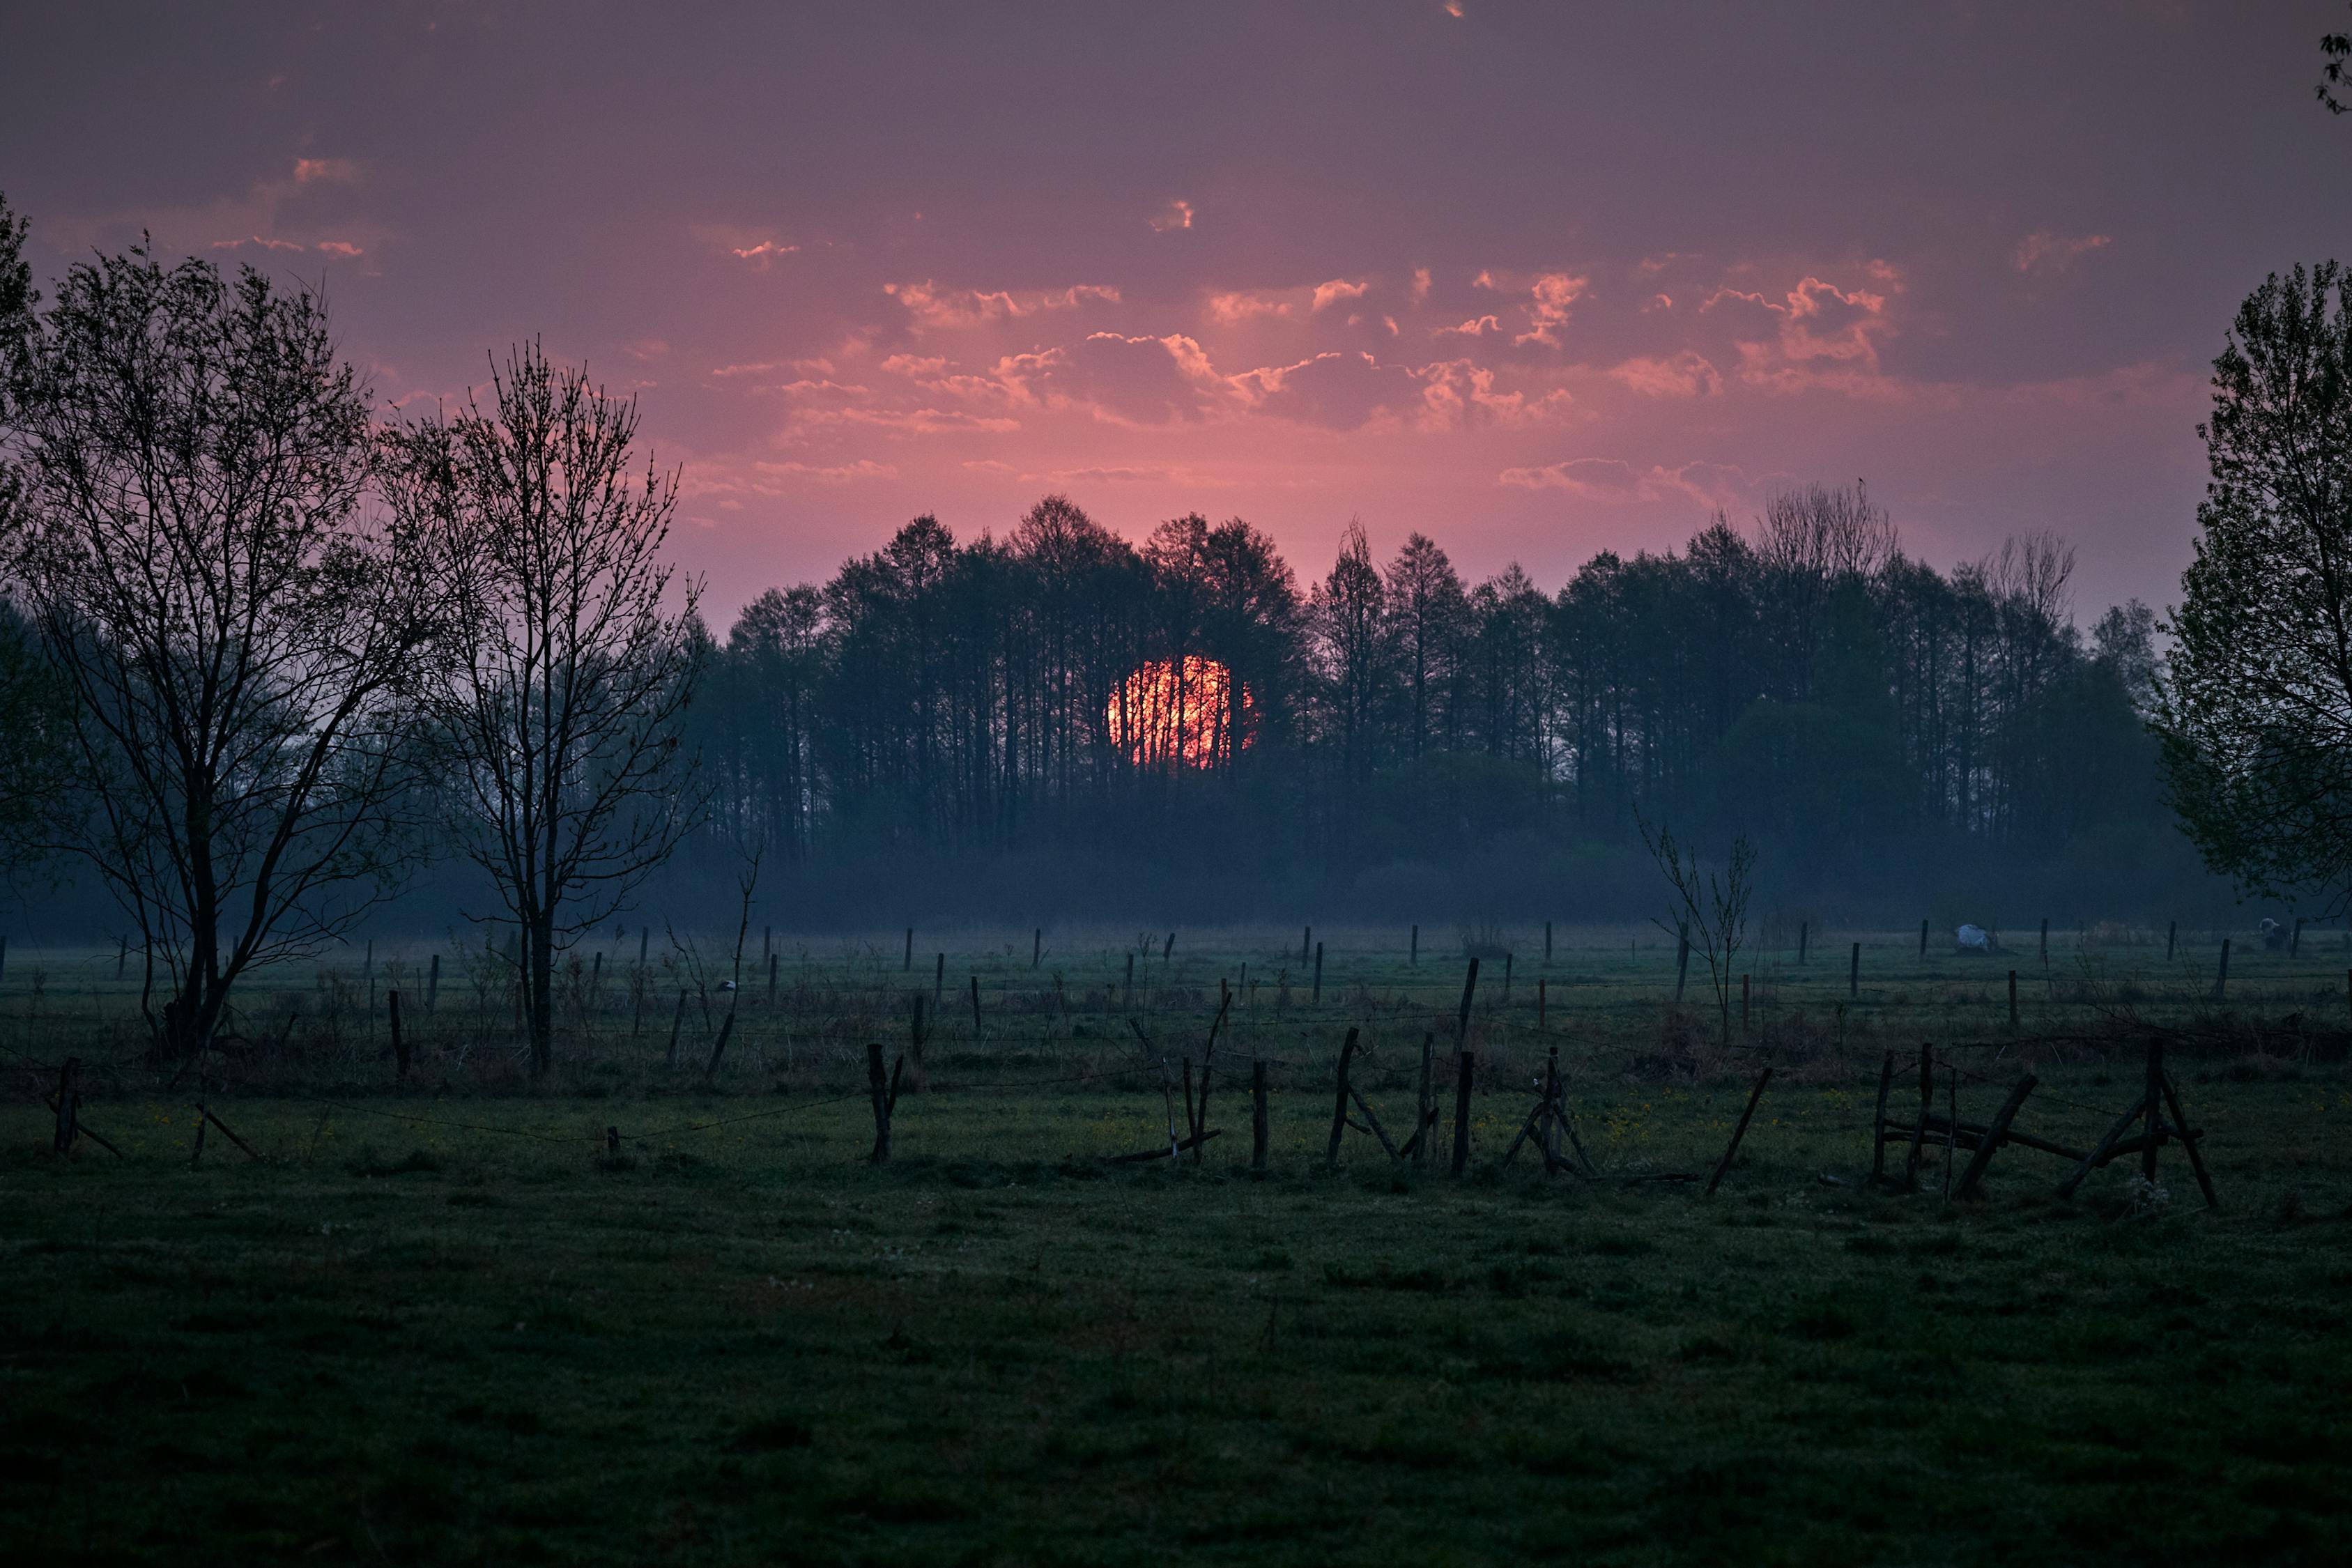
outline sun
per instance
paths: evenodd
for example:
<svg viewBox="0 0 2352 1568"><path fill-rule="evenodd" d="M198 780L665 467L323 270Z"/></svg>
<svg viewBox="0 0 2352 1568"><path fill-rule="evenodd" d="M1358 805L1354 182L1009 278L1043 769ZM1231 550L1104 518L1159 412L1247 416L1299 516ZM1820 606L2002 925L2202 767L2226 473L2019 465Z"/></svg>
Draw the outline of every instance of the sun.
<svg viewBox="0 0 2352 1568"><path fill-rule="evenodd" d="M1155 661L1141 665L1116 688L1105 709L1108 740L1139 766L1182 766L1207 770L1230 763L1234 750L1251 745L1255 706L1249 692L1221 662L1198 655Z"/></svg>

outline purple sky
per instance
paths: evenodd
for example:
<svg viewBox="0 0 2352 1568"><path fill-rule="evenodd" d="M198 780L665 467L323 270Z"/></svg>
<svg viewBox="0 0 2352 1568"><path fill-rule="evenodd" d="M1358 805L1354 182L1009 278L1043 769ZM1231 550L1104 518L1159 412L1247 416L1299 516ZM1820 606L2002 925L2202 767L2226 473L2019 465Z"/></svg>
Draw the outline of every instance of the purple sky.
<svg viewBox="0 0 2352 1568"><path fill-rule="evenodd" d="M1517 560L1549 588L1596 550L1675 546L1721 506L1743 524L1776 484L1866 478L1917 555L1948 566L2026 529L2054 528L2079 546L2078 608L2174 596L2200 490L2204 373L2236 303L2269 270L2347 251L2352 127L2313 103L2320 33L2347 24L2339 0L1604 6L1490 1L1099 6L394 4L64 7L8 22L0 56L0 188L34 221L37 271L151 228L160 246L327 282L344 343L386 401L430 403L484 379L488 352L530 334L639 395L656 456L686 468L678 555L708 578L715 625L766 584L823 576L923 510L971 538L1055 489L1130 537L1189 510L1258 521L1312 577L1354 515L1383 557L1412 528L1433 533L1474 577Z"/></svg>

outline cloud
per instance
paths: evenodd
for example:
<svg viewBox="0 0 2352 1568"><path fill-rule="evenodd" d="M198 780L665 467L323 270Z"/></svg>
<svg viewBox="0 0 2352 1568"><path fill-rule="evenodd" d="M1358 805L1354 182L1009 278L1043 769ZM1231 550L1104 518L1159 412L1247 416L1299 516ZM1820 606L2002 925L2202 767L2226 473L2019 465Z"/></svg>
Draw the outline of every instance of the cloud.
<svg viewBox="0 0 2352 1568"><path fill-rule="evenodd" d="M1565 415L1574 400L1565 389L1554 388L1532 399L1522 391L1498 392L1496 371L1465 359L1435 363L1414 373L1422 384L1422 428L1435 430L1482 421L1507 427L1526 427Z"/></svg>
<svg viewBox="0 0 2352 1568"><path fill-rule="evenodd" d="M1608 374L1634 392L1652 397L1708 395L1722 391L1722 378L1715 364L1696 351L1685 351L1669 357L1635 357L1612 367Z"/></svg>
<svg viewBox="0 0 2352 1568"><path fill-rule="evenodd" d="M1043 311L1073 309L1093 302L1118 303L1122 296L1115 286L1076 285L1063 289L1024 293L944 289L929 279L919 282L884 284L884 292L898 300L908 311L916 331L965 329L1001 320L1020 318Z"/></svg>
<svg viewBox="0 0 2352 1568"><path fill-rule="evenodd" d="M1424 301L1429 296L1432 287L1432 274L1427 267L1414 268L1411 297L1415 305Z"/></svg>
<svg viewBox="0 0 2352 1568"><path fill-rule="evenodd" d="M360 172L359 164L352 160L335 158L299 158L294 163L293 176L297 185L319 183L352 183L358 179Z"/></svg>
<svg viewBox="0 0 2352 1568"><path fill-rule="evenodd" d="M2065 271L2084 256L2112 243L2112 236L2096 234L2073 237L2062 237L2046 229L2030 234L2018 244L2011 261L2017 272L2054 274Z"/></svg>
<svg viewBox="0 0 2352 1568"><path fill-rule="evenodd" d="M1150 226L1156 233L1189 229L1192 225L1195 210L1189 202L1181 199L1171 199L1161 210L1149 220Z"/></svg>
<svg viewBox="0 0 2352 1568"><path fill-rule="evenodd" d="M1294 302L1276 293L1257 291L1231 291L1211 294L1207 302L1209 316L1216 322L1230 324L1260 317L1287 317L1294 313Z"/></svg>
<svg viewBox="0 0 2352 1568"><path fill-rule="evenodd" d="M1539 467L1505 468L1496 478L1501 485L1529 489L1559 489L1579 498L1622 503L1685 500L1710 510L1728 510L1751 497L1755 483L1738 467L1696 460L1671 468L1655 465L1645 468L1614 458L1578 458Z"/></svg>
<svg viewBox="0 0 2352 1568"><path fill-rule="evenodd" d="M1499 333L1502 330L1497 317L1493 314L1486 314L1463 322L1457 326L1438 328L1433 331L1433 336L1457 335L1475 338L1489 332Z"/></svg>
<svg viewBox="0 0 2352 1568"><path fill-rule="evenodd" d="M623 352L642 362L661 357L668 353L671 345L666 341L656 336L633 340L623 344Z"/></svg>
<svg viewBox="0 0 2352 1568"><path fill-rule="evenodd" d="M1720 287L1702 303L1701 313L1727 322L1739 359L1741 381L1783 392L1823 388L1869 395L1893 395L1903 390L1878 370L1877 341L1894 331L1887 312L1888 294L1861 288L1844 289L1810 274L1778 300L1760 292ZM1899 292L1901 275L1882 261L1867 268L1873 279Z"/></svg>
<svg viewBox="0 0 2352 1568"><path fill-rule="evenodd" d="M763 268L778 258L799 252L800 246L783 244L772 240L762 240L749 246L731 246L728 247L736 258Z"/></svg>
<svg viewBox="0 0 2352 1568"><path fill-rule="evenodd" d="M1568 322L1570 305L1584 293L1589 279L1559 273L1539 275L1531 289L1531 302L1527 308L1530 322L1530 330L1514 338L1515 344L1538 343L1559 348L1558 330Z"/></svg>
<svg viewBox="0 0 2352 1568"><path fill-rule="evenodd" d="M355 258L364 254L362 247L340 240L326 240L317 243L316 249L322 253L349 258Z"/></svg>
<svg viewBox="0 0 2352 1568"><path fill-rule="evenodd" d="M1313 290L1311 311L1319 311L1336 300L1359 299L1367 293L1370 286L1368 282L1336 279L1318 284Z"/></svg>
<svg viewBox="0 0 2352 1568"><path fill-rule="evenodd" d="M751 466L759 473L805 477L824 483L840 484L864 479L884 479L896 477L898 470L895 466L861 458L844 465L824 466L792 461L758 461Z"/></svg>
<svg viewBox="0 0 2352 1568"><path fill-rule="evenodd" d="M210 247L216 250L236 250L250 246L271 251L284 251L299 252L305 250L306 247L297 242L254 235L241 239L214 241Z"/></svg>
<svg viewBox="0 0 2352 1568"><path fill-rule="evenodd" d="M1382 363L1364 351L1327 351L1287 365L1257 367L1225 379L1250 410L1295 423L1331 429L1358 429L1382 415L1410 406L1419 398L1413 374L1402 366Z"/></svg>

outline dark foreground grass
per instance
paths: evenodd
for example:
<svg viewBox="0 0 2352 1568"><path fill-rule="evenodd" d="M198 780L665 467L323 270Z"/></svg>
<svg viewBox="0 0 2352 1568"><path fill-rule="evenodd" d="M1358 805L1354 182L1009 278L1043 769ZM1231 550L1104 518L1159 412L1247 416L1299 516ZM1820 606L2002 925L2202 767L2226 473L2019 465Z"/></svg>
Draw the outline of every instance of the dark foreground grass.
<svg viewBox="0 0 2352 1568"><path fill-rule="evenodd" d="M1132 1097L910 1099L901 1106L898 1163L863 1165L864 1107L851 1101L594 1153L603 1124L673 1124L683 1108L610 1100L378 1100L347 1113L292 1100L235 1101L228 1111L271 1163L251 1163L216 1139L192 1173L185 1106L110 1100L88 1113L131 1157L51 1159L37 1107L0 1111L0 1553L14 1562L705 1563L1474 1563L2340 1561L2352 1494L2352 1349L2340 1324L2352 1279L2340 1076L2185 1083L2230 1209L2209 1216L2171 1151L2168 1205L2135 1206L2117 1170L2059 1205L2056 1162L2011 1149L1996 1161L1986 1202L1865 1191L1866 1112L1851 1086L1779 1086L1725 1190L1544 1180L1525 1163L1458 1181L1394 1168L1355 1139L1342 1172L1318 1169L1328 1101L1304 1089L1276 1098L1276 1172L1252 1179L1238 1095L1204 1166L1119 1168L1066 1156L1148 1142L1150 1106ZM1701 1168L1741 1096L1730 1084L1645 1116L1643 1090L1583 1108L1605 1165ZM2126 1089L2059 1078L2049 1088L2104 1102ZM1481 1104L1488 1155L1512 1101Z"/></svg>

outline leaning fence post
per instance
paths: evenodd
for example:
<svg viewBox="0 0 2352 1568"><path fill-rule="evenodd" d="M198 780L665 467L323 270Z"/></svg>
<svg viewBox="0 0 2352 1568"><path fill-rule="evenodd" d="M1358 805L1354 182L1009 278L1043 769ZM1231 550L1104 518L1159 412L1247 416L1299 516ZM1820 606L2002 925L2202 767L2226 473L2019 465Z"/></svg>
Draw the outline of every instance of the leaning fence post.
<svg viewBox="0 0 2352 1568"><path fill-rule="evenodd" d="M1126 972L1122 994L1122 1006L1131 1006L1132 1001L1136 953L1130 950L1126 956Z"/></svg>
<svg viewBox="0 0 2352 1568"><path fill-rule="evenodd" d="M1359 1029L1350 1027L1344 1040L1337 1068L1335 1107L1327 1150L1327 1167L1336 1167L1347 1121L1349 1068L1359 1038Z"/></svg>
<svg viewBox="0 0 2352 1568"><path fill-rule="evenodd" d="M1955 1189L1955 1194L1962 1199L1972 1196L1994 1152L2005 1140L2011 1121L2027 1097L2036 1086L2037 1079L2027 1074L2013 1089L1981 1137Z"/></svg>
<svg viewBox="0 0 2352 1568"><path fill-rule="evenodd" d="M720 1028L706 1067L704 1076L707 1080L712 1078L719 1067L730 1039L736 1018L735 1011L731 1004Z"/></svg>
<svg viewBox="0 0 2352 1568"><path fill-rule="evenodd" d="M2231 939L2225 937L2221 946L2216 980L2211 998L2216 1002L2221 1002L2225 997Z"/></svg>
<svg viewBox="0 0 2352 1568"><path fill-rule="evenodd" d="M2178 933L2178 921L2175 920L2168 923L2166 962L2170 963L2174 958Z"/></svg>
<svg viewBox="0 0 2352 1568"><path fill-rule="evenodd" d="M409 1067L409 1053L405 1043L402 1026L400 993L396 989L387 992L388 1021L396 1069L396 1077L404 1078Z"/></svg>
<svg viewBox="0 0 2352 1568"><path fill-rule="evenodd" d="M973 973L970 977L970 999L974 1026L975 1042L979 1040L982 1026L981 995L977 974Z"/></svg>
<svg viewBox="0 0 2352 1568"><path fill-rule="evenodd" d="M1503 1006L1507 1007L1511 998L1513 969L1515 955L1507 951L1505 956L1506 968L1501 1002Z"/></svg>
<svg viewBox="0 0 2352 1568"><path fill-rule="evenodd" d="M1254 1061L1252 1067L1252 1118L1253 1140L1252 1170L1262 1173L1267 1169L1269 1133L1266 1063L1261 1058Z"/></svg>
<svg viewBox="0 0 2352 1568"><path fill-rule="evenodd" d="M667 1054L667 1066L674 1070L679 1064L679 1048L682 1026L688 997L687 991L681 987L674 1015L673 1026Z"/></svg>
<svg viewBox="0 0 2352 1568"><path fill-rule="evenodd" d="M1732 1163L1761 1095L1772 1074L1772 1067L1767 1066L1762 1068L1724 1152L1706 1185L1704 1195L1711 1195Z"/></svg>

